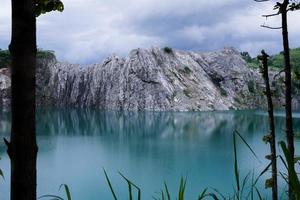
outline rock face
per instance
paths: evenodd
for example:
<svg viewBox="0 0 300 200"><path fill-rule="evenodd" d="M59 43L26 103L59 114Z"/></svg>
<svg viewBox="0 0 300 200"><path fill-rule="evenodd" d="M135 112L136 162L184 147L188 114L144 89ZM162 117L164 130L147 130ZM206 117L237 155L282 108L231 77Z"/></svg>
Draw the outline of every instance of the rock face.
<svg viewBox="0 0 300 200"><path fill-rule="evenodd" d="M10 89L11 85L10 78L10 73L8 69L6 68L2 68L4 69L0 69L0 105L5 105L9 104L10 100Z"/></svg>
<svg viewBox="0 0 300 200"><path fill-rule="evenodd" d="M233 48L226 48L220 52L210 53L200 53L152 48L150 49L138 49L131 51L128 57L124 58L113 56L106 59L103 63L86 66L57 62L54 57L38 61L37 76L37 102L41 105L84 107L94 107L107 110L133 110L170 111L215 110L254 108L261 105L263 98L259 92L261 87L261 79L259 73L248 68L245 62L241 57L239 52ZM0 106L9 104L10 79L0 71Z"/></svg>

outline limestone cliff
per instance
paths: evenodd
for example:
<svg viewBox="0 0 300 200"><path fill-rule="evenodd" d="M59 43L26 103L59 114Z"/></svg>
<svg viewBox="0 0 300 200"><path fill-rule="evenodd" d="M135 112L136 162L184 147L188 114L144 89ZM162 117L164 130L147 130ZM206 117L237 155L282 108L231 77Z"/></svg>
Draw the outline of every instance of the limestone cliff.
<svg viewBox="0 0 300 200"><path fill-rule="evenodd" d="M221 110L251 108L259 107L264 101L262 94L260 73L249 69L237 50L233 48L226 48L220 52L208 53L187 52L169 49L153 48L149 49L135 49L125 58L114 56L105 59L103 63L84 66L59 62L53 57L38 60L37 73L37 104L44 105L83 107L94 107L107 110L128 110L177 111L210 110ZM0 72L0 106L9 104L8 92L10 88L9 77Z"/></svg>

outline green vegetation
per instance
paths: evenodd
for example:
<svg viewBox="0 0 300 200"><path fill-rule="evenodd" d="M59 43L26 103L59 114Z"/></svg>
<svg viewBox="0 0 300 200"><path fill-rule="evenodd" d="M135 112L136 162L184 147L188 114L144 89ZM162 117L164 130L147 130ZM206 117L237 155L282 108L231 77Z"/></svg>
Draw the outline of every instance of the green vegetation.
<svg viewBox="0 0 300 200"><path fill-rule="evenodd" d="M4 175L1 169L0 170L0 175L4 180ZM1 156L0 159L1 161Z"/></svg>
<svg viewBox="0 0 300 200"><path fill-rule="evenodd" d="M0 49L0 69L3 68L5 68L9 66L11 61L11 56L9 50L4 50ZM54 51L39 49L38 49L37 53L37 57L38 59L55 58L55 55Z"/></svg>
<svg viewBox="0 0 300 200"><path fill-rule="evenodd" d="M173 49L169 47L164 47L163 49L165 53L169 54L173 53Z"/></svg>
<svg viewBox="0 0 300 200"><path fill-rule="evenodd" d="M220 90L221 97L222 96L227 97L228 95L227 91L221 87Z"/></svg>
<svg viewBox="0 0 300 200"><path fill-rule="evenodd" d="M193 91L189 88L185 89L184 88L183 92L186 96L191 98L192 96Z"/></svg>
<svg viewBox="0 0 300 200"><path fill-rule="evenodd" d="M283 52L279 52L281 53L270 56L269 61L269 65L270 69L275 70L281 70L283 69L284 57ZM294 70L294 73L300 75L300 73L296 73L300 71L300 48L290 49L291 60L291 64ZM259 62L256 57L254 58L252 58L248 52L241 52L241 54L243 58L247 63L250 68L253 68L258 69L259 67Z"/></svg>
<svg viewBox="0 0 300 200"><path fill-rule="evenodd" d="M250 93L255 93L255 82L252 80L248 82L248 89Z"/></svg>
<svg viewBox="0 0 300 200"><path fill-rule="evenodd" d="M11 61L11 57L9 52L8 50L4 50L0 49L0 69L3 68L7 67Z"/></svg>
<svg viewBox="0 0 300 200"><path fill-rule="evenodd" d="M189 67L185 66L184 69L179 69L178 71L182 74L189 75L193 72L192 71Z"/></svg>

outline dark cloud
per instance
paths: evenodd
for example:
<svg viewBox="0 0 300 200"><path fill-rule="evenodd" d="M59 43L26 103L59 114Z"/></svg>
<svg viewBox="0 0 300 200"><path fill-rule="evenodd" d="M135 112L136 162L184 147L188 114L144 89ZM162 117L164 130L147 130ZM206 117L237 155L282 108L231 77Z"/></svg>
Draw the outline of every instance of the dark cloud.
<svg viewBox="0 0 300 200"><path fill-rule="evenodd" d="M216 0L212 1L186 0L143 0L139 1L133 0L84 0L64 0L66 10L62 13L51 13L38 19L38 41L39 47L55 50L59 59L71 62L87 63L98 62L105 57L114 53L124 56L128 54L130 50L138 47L147 48L153 46L168 46L183 50L206 51L213 51L221 49L225 46L233 46L242 51L248 51L253 55L257 54L262 47L272 53L281 51L281 31L273 31L260 28L260 24L267 22L260 15L272 12L273 3L256 3L250 0ZM10 36L10 2L6 0L0 10L0 21L5 23L0 23L0 48L7 48ZM298 38L300 34L300 28L296 25L299 19L299 13L290 14L290 39L292 47L300 46ZM277 25L281 19L267 20L268 24Z"/></svg>

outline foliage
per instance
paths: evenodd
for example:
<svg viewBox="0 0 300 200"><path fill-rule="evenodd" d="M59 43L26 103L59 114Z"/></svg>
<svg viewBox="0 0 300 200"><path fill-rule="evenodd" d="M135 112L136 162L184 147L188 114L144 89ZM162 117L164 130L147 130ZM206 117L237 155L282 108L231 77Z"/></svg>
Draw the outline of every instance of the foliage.
<svg viewBox="0 0 300 200"><path fill-rule="evenodd" d="M270 56L269 61L269 68L273 70L281 70L285 67L283 65L284 61L284 57L283 52L279 52L281 53ZM291 66L292 65L294 73L300 71L300 48L290 49L291 62ZM257 59L258 58L252 58L249 54L248 52L241 52L241 54L242 58L246 61L249 67L249 68L253 68L258 69L259 67L259 63Z"/></svg>
<svg viewBox="0 0 300 200"><path fill-rule="evenodd" d="M4 180L4 175L1 169L0 170L0 175ZM0 159L1 161L1 156Z"/></svg>
<svg viewBox="0 0 300 200"><path fill-rule="evenodd" d="M48 12L55 11L63 12L62 11L64 10L64 6L62 2L59 0L36 0L36 15L37 17Z"/></svg>
<svg viewBox="0 0 300 200"><path fill-rule="evenodd" d="M293 190L296 200L300 200L300 181L298 176L295 170L294 165L296 160L292 157L288 150L287 146L286 146L285 142L282 141L280 142L279 143L285 157L285 160L282 159L282 160L284 164L287 169L288 173L290 176L290 180L289 181ZM288 178L283 175L282 175L284 179L288 182Z"/></svg>
<svg viewBox="0 0 300 200"><path fill-rule="evenodd" d="M250 80L247 85L248 87L249 92L251 93L255 93L255 82L252 80Z"/></svg>
<svg viewBox="0 0 300 200"><path fill-rule="evenodd" d="M222 96L227 97L228 95L227 91L221 87L220 90L221 97Z"/></svg>
<svg viewBox="0 0 300 200"><path fill-rule="evenodd" d="M68 185L64 184L61 184L59 188L60 191L62 187L63 189L64 187L64 192L67 197L67 199L65 200L72 200L71 195L70 189L69 189ZM56 195L43 195L37 198L39 199L48 198L48 199L50 198L52 200L63 200L65 199L61 197Z"/></svg>
<svg viewBox="0 0 300 200"><path fill-rule="evenodd" d="M5 68L9 66L11 62L11 56L9 50L1 50L0 48L0 69L3 68ZM54 58L55 56L54 51L39 49L37 51L37 55L36 55L38 59Z"/></svg>
<svg viewBox="0 0 300 200"><path fill-rule="evenodd" d="M7 67L11 61L11 57L9 51L10 50L4 50L0 49L0 69L3 68Z"/></svg>
<svg viewBox="0 0 300 200"><path fill-rule="evenodd" d="M173 49L169 47L164 47L163 49L165 53L169 54L173 53Z"/></svg>

